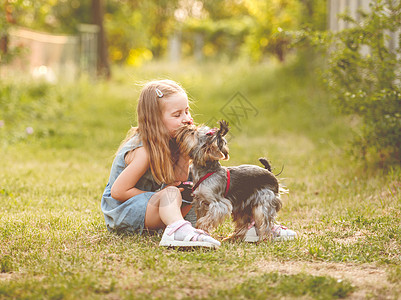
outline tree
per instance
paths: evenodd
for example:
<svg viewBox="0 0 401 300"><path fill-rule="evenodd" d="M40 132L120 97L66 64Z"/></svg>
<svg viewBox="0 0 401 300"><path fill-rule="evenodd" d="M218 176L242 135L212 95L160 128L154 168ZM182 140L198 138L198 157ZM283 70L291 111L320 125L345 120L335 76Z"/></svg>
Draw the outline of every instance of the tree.
<svg viewBox="0 0 401 300"><path fill-rule="evenodd" d="M4 1L4 9L0 9L0 65L9 63L14 57L18 55L23 51L22 47L16 46L10 49L8 31L11 26L15 24L15 20L12 15L13 7L9 1Z"/></svg>
<svg viewBox="0 0 401 300"><path fill-rule="evenodd" d="M105 24L109 38L113 42L109 47L111 59L116 62L136 65L141 60L147 60L153 58L160 58L165 54L168 44L168 38L173 32L177 23L174 16L174 12L178 7L178 0L151 0L147 1L135 0L128 1L114 0L108 0L106 10L106 20Z"/></svg>
<svg viewBox="0 0 401 300"><path fill-rule="evenodd" d="M92 0L92 9L93 23L99 27L98 42L98 75L105 75L108 79L111 75L110 67L108 60L108 53L106 36L103 24L104 15L103 0Z"/></svg>

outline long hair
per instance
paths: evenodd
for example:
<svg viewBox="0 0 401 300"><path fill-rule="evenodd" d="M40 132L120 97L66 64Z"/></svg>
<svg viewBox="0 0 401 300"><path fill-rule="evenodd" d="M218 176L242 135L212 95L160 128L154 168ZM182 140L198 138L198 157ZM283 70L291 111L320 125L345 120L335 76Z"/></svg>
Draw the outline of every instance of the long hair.
<svg viewBox="0 0 401 300"><path fill-rule="evenodd" d="M164 183L168 184L175 181L174 166L178 158L178 147L170 135L162 120L162 114L163 110L162 101L172 95L178 93L182 93L186 94L185 90L175 82L171 80L158 80L146 83L142 89L138 102L137 109L137 121L138 127L134 127L129 130L126 137L121 144L120 148L130 139L136 134L139 134L142 142L149 155L151 172L154 178L159 184ZM156 89L162 92L163 96L159 97L157 94Z"/></svg>

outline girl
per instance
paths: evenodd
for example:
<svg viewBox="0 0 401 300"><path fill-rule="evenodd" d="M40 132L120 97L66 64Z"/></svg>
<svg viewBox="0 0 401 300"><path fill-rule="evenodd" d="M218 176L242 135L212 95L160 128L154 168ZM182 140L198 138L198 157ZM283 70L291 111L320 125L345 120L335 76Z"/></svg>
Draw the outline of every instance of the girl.
<svg viewBox="0 0 401 300"><path fill-rule="evenodd" d="M118 150L112 166L108 183L104 191L101 203L101 209L104 214L107 228L112 231L136 231L165 229L160 244L162 246L195 246L212 247L221 246L219 242L201 230L193 228L190 222L183 219L190 209L190 204L181 208L182 201L181 194L182 189L176 188L181 182L187 180L189 173L189 157L180 154L173 138L174 133L180 126L193 123L189 110L187 95L181 86L170 80L161 80L147 83L142 89L137 106L138 127L132 128Z"/></svg>

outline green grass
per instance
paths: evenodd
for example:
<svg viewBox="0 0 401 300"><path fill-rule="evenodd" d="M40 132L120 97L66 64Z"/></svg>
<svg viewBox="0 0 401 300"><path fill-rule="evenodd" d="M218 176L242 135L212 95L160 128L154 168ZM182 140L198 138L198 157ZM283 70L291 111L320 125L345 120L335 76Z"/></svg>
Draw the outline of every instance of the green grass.
<svg viewBox="0 0 401 300"><path fill-rule="evenodd" d="M289 296L296 297L307 296L313 299L323 299L344 298L355 289L348 282L343 283L332 278L317 276L311 276L306 274L288 275L281 275L275 272L265 274L250 279L245 282L240 284L229 290L218 290L214 296L218 299L224 298L227 299L279 299L284 296Z"/></svg>
<svg viewBox="0 0 401 300"><path fill-rule="evenodd" d="M0 130L0 299L88 299L195 298L254 299L278 298L331 299L356 296L396 298L401 291L399 278L401 266L401 169L394 165L381 170L372 165L352 160L346 152L356 121L337 115L329 103L329 98L314 74L317 70L295 62L282 66L271 63L250 66L241 62L226 65L206 63L199 67L190 62L175 66L164 63L153 63L139 69L115 68L113 81L92 83L83 80L77 84L51 86L29 83L28 87L13 83L12 106L3 95L0 110L0 120L7 120ZM269 157L277 174L284 164L281 180L291 192L283 198L284 204L278 220L299 233L299 239L293 242L252 244L238 243L225 243L216 251L199 250L186 252L158 247L160 236L114 235L106 230L100 207L101 194L107 181L114 152L130 126L135 124L135 107L140 88L136 84L150 79L167 77L176 80L184 86L193 100L192 111L198 123L221 119L226 112L220 110L238 91L257 109L257 116L242 117L241 124L231 124L230 159L225 165L248 163L258 164L259 156ZM233 227L228 220L213 233L218 239L228 235ZM24 129L32 126L35 134L27 135Z"/></svg>

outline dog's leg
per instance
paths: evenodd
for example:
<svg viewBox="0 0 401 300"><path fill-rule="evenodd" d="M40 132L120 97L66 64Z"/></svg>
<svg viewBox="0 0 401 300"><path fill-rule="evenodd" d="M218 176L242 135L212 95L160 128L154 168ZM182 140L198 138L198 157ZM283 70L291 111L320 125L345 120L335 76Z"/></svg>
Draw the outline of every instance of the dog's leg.
<svg viewBox="0 0 401 300"><path fill-rule="evenodd" d="M272 221L272 217L268 214L268 210L264 206L260 205L253 207L253 213L255 224L256 231L259 236L260 240L262 240L270 237L271 233L270 229Z"/></svg>
<svg viewBox="0 0 401 300"><path fill-rule="evenodd" d="M248 229L250 222L242 220L238 220L235 224L235 229L234 238L239 240L242 241L243 241L248 230Z"/></svg>
<svg viewBox="0 0 401 300"><path fill-rule="evenodd" d="M281 207L281 200L278 195L269 189L263 189L259 194L259 203L253 209L253 214L255 222L255 226L261 239L271 238L272 234L272 229L274 225L275 218L277 214Z"/></svg>
<svg viewBox="0 0 401 300"><path fill-rule="evenodd" d="M244 209L240 211L236 211L232 214L234 225L235 223L235 229L230 239L235 240L240 240L240 241L244 240L244 238L248 230L249 225L253 220L252 221L251 210L249 209Z"/></svg>
<svg viewBox="0 0 401 300"><path fill-rule="evenodd" d="M207 195L210 197L206 197L202 194L197 196L197 201L198 203L196 212L197 214L197 220L196 227L204 230L209 232L216 228L219 225L224 222L225 219L231 215L232 211L232 204L228 199L224 198L217 199L211 195Z"/></svg>

